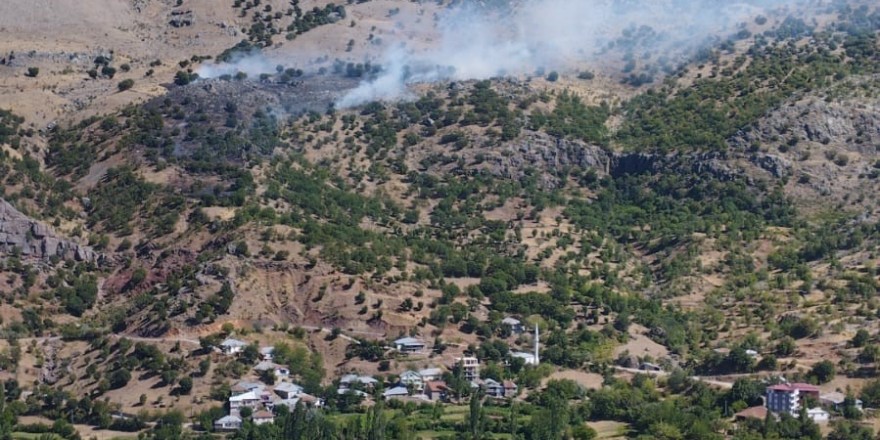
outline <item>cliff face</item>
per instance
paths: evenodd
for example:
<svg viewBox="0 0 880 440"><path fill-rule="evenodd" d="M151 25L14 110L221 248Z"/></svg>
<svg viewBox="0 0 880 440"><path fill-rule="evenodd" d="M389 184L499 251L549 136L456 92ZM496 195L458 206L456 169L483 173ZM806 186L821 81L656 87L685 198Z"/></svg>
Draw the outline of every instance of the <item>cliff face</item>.
<svg viewBox="0 0 880 440"><path fill-rule="evenodd" d="M679 169L688 170L723 180L729 180L739 177L748 177L748 173L732 161L725 153L717 152L673 154L659 154L635 152L613 152L603 147L578 141L556 138L545 133L529 132L526 136L499 149L480 151L485 155L482 167L497 177L518 180L533 172L539 172L540 184L548 190L559 186L559 171L565 168L587 170L595 170L599 176L607 175L619 177L629 174L654 174ZM787 166L762 153L754 158L768 173L783 175L787 173Z"/></svg>
<svg viewBox="0 0 880 440"><path fill-rule="evenodd" d="M47 225L29 218L4 200L0 198L0 254L7 254L19 250L24 257L46 259L55 256L65 259L74 259L78 261L98 261L99 255L90 248L60 237Z"/></svg>

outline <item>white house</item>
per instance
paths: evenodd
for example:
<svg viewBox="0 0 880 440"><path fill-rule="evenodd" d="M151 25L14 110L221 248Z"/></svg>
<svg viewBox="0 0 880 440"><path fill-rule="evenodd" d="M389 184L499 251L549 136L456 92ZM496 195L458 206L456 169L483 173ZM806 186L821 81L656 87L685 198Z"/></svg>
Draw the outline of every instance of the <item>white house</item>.
<svg viewBox="0 0 880 440"><path fill-rule="evenodd" d="M479 360L475 357L461 357L455 358L455 362L462 370L463 376L465 380L470 381L475 380L479 378L479 369L480 365Z"/></svg>
<svg viewBox="0 0 880 440"><path fill-rule="evenodd" d="M337 394L340 395L344 395L350 393L351 393L358 396L362 398L365 398L369 396L369 394L365 392L359 390L351 389L341 389L341 388L337 390Z"/></svg>
<svg viewBox="0 0 880 440"><path fill-rule="evenodd" d="M235 393L244 393L250 391L261 391L266 386L262 383L258 382L245 381L243 380L238 382L231 387L231 391Z"/></svg>
<svg viewBox="0 0 880 440"><path fill-rule="evenodd" d="M242 425L242 419L237 416L233 415L228 415L217 420L213 423L214 429L218 431L232 431L240 429Z"/></svg>
<svg viewBox="0 0 880 440"><path fill-rule="evenodd" d="M227 355L232 355L240 353L247 345L247 343L243 341L231 338L228 338L220 343L220 348L223 353Z"/></svg>
<svg viewBox="0 0 880 440"><path fill-rule="evenodd" d="M269 346L267 347L261 347L260 352L261 356L264 361L272 361L273 359L274 347Z"/></svg>
<svg viewBox="0 0 880 440"><path fill-rule="evenodd" d="M516 335L519 335L525 332L525 328L521 321L515 318L511 317L505 317L501 322L501 324L510 326L512 333Z"/></svg>
<svg viewBox="0 0 880 440"><path fill-rule="evenodd" d="M255 425L260 425L268 423L274 423L274 413L264 410L255 412L252 416L252 419Z"/></svg>
<svg viewBox="0 0 880 440"><path fill-rule="evenodd" d="M533 353L517 351L518 352L511 352L511 357L523 359L524 363L527 365L536 365L538 361Z"/></svg>
<svg viewBox="0 0 880 440"><path fill-rule="evenodd" d="M830 421L830 414L822 408L815 407L817 408L812 408L807 410L807 416L815 422L818 423L824 423Z"/></svg>
<svg viewBox="0 0 880 440"><path fill-rule="evenodd" d="M439 368L426 368L418 371L419 374L422 378L423 382L436 381L441 379L443 375L444 371Z"/></svg>
<svg viewBox="0 0 880 440"><path fill-rule="evenodd" d="M411 371L406 371L400 374L399 381L400 385L407 387L410 387L418 391L422 390L424 386L424 380L422 376L417 372L409 370Z"/></svg>
<svg viewBox="0 0 880 440"><path fill-rule="evenodd" d="M248 391L248 392L232 396L228 399L231 412L236 416L242 407L247 407L254 409L258 407L262 402L260 395L255 391Z"/></svg>
<svg viewBox="0 0 880 440"><path fill-rule="evenodd" d="M273 390L277 395L283 399L287 400L295 398L299 396L303 392L303 388L299 385L287 382L282 382L274 387Z"/></svg>
<svg viewBox="0 0 880 440"><path fill-rule="evenodd" d="M421 340L416 338L410 337L404 337L394 341L394 345L398 352L405 354L409 354L420 353L424 351L427 345Z"/></svg>

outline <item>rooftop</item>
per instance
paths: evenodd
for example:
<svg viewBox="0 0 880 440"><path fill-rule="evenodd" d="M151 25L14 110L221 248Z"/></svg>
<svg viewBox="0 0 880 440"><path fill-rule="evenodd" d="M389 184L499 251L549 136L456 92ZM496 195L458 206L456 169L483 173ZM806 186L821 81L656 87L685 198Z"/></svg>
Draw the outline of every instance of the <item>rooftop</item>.
<svg viewBox="0 0 880 440"><path fill-rule="evenodd" d="M299 385L287 382L283 382L272 388L276 391L287 392L302 392L303 388Z"/></svg>
<svg viewBox="0 0 880 440"><path fill-rule="evenodd" d="M394 387L389 389L384 392L383 391L383 396L395 396L408 395L409 391L406 387L400 386L396 387Z"/></svg>
<svg viewBox="0 0 880 440"><path fill-rule="evenodd" d="M257 393L253 391L231 396L229 399L230 402L233 402L249 400L259 400L259 397Z"/></svg>
<svg viewBox="0 0 880 440"><path fill-rule="evenodd" d="M426 368L418 371L419 374L423 376L439 376L443 374L443 370L439 368Z"/></svg>
<svg viewBox="0 0 880 440"><path fill-rule="evenodd" d="M260 361L254 368L255 370L260 371L266 371L280 368L284 368L284 367L280 365L270 361Z"/></svg>
<svg viewBox="0 0 880 440"><path fill-rule="evenodd" d="M416 338L410 337L406 337L395 340L394 343L396 345L424 345L425 343L421 340Z"/></svg>
<svg viewBox="0 0 880 440"><path fill-rule="evenodd" d="M242 347L247 346L247 343L243 341L231 338L227 338L227 339L221 342L220 345L224 347Z"/></svg>
<svg viewBox="0 0 880 440"><path fill-rule="evenodd" d="M255 419L270 419L274 418L274 414L270 412L265 410L261 410L254 413L253 412L252 418Z"/></svg>
<svg viewBox="0 0 880 440"><path fill-rule="evenodd" d="M431 392L437 392L445 390L447 387L446 383L443 381L430 381L426 383L426 390L427 390Z"/></svg>
<svg viewBox="0 0 880 440"><path fill-rule="evenodd" d="M768 390L787 392L799 391L800 392L819 392L819 388L814 385L803 383L793 383L791 384L779 384L768 387Z"/></svg>
<svg viewBox="0 0 880 440"><path fill-rule="evenodd" d="M374 378L369 376L352 374L348 374L340 377L340 383L344 384L348 384L358 382L364 384L374 384L379 382Z"/></svg>
<svg viewBox="0 0 880 440"><path fill-rule="evenodd" d="M747 419L747 418L758 419L762 420L766 418L768 411L766 407L762 406L756 406L754 407L748 408L737 413L735 415L736 418Z"/></svg>

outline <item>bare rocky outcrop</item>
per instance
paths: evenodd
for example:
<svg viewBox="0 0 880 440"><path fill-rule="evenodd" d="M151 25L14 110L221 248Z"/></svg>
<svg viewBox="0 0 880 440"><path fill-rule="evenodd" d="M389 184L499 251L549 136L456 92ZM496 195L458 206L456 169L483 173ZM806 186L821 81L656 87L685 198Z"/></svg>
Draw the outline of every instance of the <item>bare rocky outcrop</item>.
<svg viewBox="0 0 880 440"><path fill-rule="evenodd" d="M188 27L193 25L195 21L194 14L191 10L175 10L170 13L169 20L170 25L176 28L184 27Z"/></svg>
<svg viewBox="0 0 880 440"><path fill-rule="evenodd" d="M729 158L719 152L676 154L662 154L635 152L614 152L600 146L579 141L557 138L545 133L537 132L530 132L521 139L507 144L502 149L491 151L480 150L484 161L482 167L495 176L516 180L522 179L534 171L540 172L540 184L543 188L552 189L559 186L560 171L564 169L581 170L594 170L599 176L606 175L618 177L630 174L653 174L675 169L688 170L698 174L704 174L722 180L730 180L748 175L742 170L731 164ZM784 165L771 161L766 166L780 168L779 173L783 173Z"/></svg>
<svg viewBox="0 0 880 440"><path fill-rule="evenodd" d="M47 259L53 256L57 256L61 258L95 262L99 260L100 255L90 248L76 243L59 236L47 225L32 219L20 212L5 200L0 199L0 254L18 251L25 257Z"/></svg>

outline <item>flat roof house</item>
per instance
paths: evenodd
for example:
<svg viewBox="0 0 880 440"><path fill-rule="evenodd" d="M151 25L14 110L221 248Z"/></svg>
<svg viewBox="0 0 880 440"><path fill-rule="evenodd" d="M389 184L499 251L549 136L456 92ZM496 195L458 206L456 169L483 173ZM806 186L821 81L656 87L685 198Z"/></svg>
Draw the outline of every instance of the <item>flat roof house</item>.
<svg viewBox="0 0 880 440"><path fill-rule="evenodd" d="M811 408L807 410L807 416L815 422L818 423L827 423L830 419L830 414L822 408L815 407L817 408Z"/></svg>
<svg viewBox="0 0 880 440"><path fill-rule="evenodd" d="M458 358L455 358L455 364L459 366L462 370L463 375L465 380L470 381L475 380L479 378L479 371L480 365L479 360L475 357L462 357Z"/></svg>
<svg viewBox="0 0 880 440"><path fill-rule="evenodd" d="M229 355L233 355L241 352L247 345L247 343L243 341L231 338L228 338L220 343L220 349L224 354Z"/></svg>
<svg viewBox="0 0 880 440"><path fill-rule="evenodd" d="M533 353L517 351L518 352L511 352L511 357L516 358L523 359L525 365L537 365L537 359Z"/></svg>
<svg viewBox="0 0 880 440"><path fill-rule="evenodd" d="M512 333L517 335L521 334L525 332L525 328L520 320L512 317L505 317L501 322L502 325L506 325L510 327Z"/></svg>
<svg viewBox="0 0 880 440"><path fill-rule="evenodd" d="M235 415L237 415L240 409L244 407L248 407L254 409L258 407L262 402L261 396L255 391L248 391L248 392L232 396L228 399L230 407L230 411Z"/></svg>
<svg viewBox="0 0 880 440"><path fill-rule="evenodd" d="M410 337L404 337L394 341L394 345L398 352L405 354L409 354L420 353L424 351L427 345L421 340L416 338Z"/></svg>
<svg viewBox="0 0 880 440"><path fill-rule="evenodd" d="M424 382L441 380L444 372L441 368L426 368L418 371L421 376Z"/></svg>
<svg viewBox="0 0 880 440"><path fill-rule="evenodd" d="M809 396L818 400L819 396L819 388L813 385L802 383L794 383L792 384L780 384L767 387L766 392L766 406L769 411L776 413L786 413L796 417L799 412L804 400Z"/></svg>

